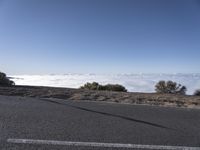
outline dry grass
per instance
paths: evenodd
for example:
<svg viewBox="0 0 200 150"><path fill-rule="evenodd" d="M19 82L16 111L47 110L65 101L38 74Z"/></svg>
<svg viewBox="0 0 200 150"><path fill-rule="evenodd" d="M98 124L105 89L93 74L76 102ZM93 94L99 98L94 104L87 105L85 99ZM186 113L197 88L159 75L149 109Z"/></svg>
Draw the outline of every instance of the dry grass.
<svg viewBox="0 0 200 150"><path fill-rule="evenodd" d="M119 92L101 91L84 90L80 89L61 88L47 87L25 86L17 86L13 87L0 87L0 95L22 96L48 98L58 98L72 100L78 100L97 101L101 101L116 102L120 103L141 104L155 105L168 106L176 106L181 107L196 108L200 108L200 97L198 96L188 96L180 95L168 94L146 93Z"/></svg>

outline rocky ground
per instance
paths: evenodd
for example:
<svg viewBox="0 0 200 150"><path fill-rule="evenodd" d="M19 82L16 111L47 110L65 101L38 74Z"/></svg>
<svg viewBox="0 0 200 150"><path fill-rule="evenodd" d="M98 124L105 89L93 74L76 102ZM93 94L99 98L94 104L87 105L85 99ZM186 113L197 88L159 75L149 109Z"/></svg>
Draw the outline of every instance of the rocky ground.
<svg viewBox="0 0 200 150"><path fill-rule="evenodd" d="M14 86L12 87L0 87L0 95L18 96L29 97L50 98L56 98L72 100L77 100L96 101L100 101L115 102L119 103L138 104L145 104L152 105L169 106L183 107L192 108L200 108L200 97L198 96L189 96L169 94L146 93L125 92L121 92L99 91L83 90L79 89L61 88L50 87L28 86Z"/></svg>

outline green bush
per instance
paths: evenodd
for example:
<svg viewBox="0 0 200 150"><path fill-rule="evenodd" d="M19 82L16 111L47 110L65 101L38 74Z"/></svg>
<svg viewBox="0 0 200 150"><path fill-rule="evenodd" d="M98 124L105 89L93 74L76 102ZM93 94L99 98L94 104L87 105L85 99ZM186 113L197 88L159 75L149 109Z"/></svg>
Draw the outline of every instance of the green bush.
<svg viewBox="0 0 200 150"><path fill-rule="evenodd" d="M196 96L200 96L200 89L199 89L195 91L194 94Z"/></svg>
<svg viewBox="0 0 200 150"><path fill-rule="evenodd" d="M170 81L160 81L155 85L155 89L157 93L165 93L174 94L178 94L185 95L187 90L187 89L186 87L181 85L182 84L177 84L176 82Z"/></svg>
<svg viewBox="0 0 200 150"><path fill-rule="evenodd" d="M124 86L117 84L108 84L102 87L106 88L105 89L105 90L112 91L116 91L127 92L127 90Z"/></svg>
<svg viewBox="0 0 200 150"><path fill-rule="evenodd" d="M0 86L10 86L15 85L14 81L10 80L6 75L5 73L1 72L0 73Z"/></svg>
<svg viewBox="0 0 200 150"><path fill-rule="evenodd" d="M79 87L82 89L95 90L99 90L100 85L98 85L100 84L96 82L90 83L89 82L87 83L83 86Z"/></svg>
<svg viewBox="0 0 200 150"><path fill-rule="evenodd" d="M95 90L101 90L110 91L114 91L127 92L127 89L123 86L118 84L114 84L100 85L99 83L95 82L91 83L87 83L84 85L80 87L80 89Z"/></svg>

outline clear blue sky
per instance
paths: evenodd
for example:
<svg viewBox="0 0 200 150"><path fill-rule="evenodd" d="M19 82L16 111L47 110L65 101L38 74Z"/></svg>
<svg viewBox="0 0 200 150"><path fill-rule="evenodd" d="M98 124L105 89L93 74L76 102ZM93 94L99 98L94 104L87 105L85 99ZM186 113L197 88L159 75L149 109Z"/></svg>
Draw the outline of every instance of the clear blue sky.
<svg viewBox="0 0 200 150"><path fill-rule="evenodd" d="M67 73L71 72L76 73L172 73L200 73L200 0L0 0L0 70L10 74L30 74Z"/></svg>

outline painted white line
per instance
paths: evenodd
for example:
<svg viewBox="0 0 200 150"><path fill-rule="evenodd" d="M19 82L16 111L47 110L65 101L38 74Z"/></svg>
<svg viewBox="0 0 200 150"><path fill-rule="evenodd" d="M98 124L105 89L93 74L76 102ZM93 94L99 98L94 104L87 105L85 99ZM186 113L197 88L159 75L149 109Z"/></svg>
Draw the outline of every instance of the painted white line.
<svg viewBox="0 0 200 150"><path fill-rule="evenodd" d="M64 141L47 140L43 140L25 139L7 139L8 144L9 143L24 144L38 144L55 145L72 146L82 146L93 147L116 148L130 148L143 149L147 149L164 150L200 150L200 147L194 147L178 146L174 146L156 145L146 145L134 144L130 144L112 143L107 143L89 142L82 142Z"/></svg>

